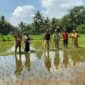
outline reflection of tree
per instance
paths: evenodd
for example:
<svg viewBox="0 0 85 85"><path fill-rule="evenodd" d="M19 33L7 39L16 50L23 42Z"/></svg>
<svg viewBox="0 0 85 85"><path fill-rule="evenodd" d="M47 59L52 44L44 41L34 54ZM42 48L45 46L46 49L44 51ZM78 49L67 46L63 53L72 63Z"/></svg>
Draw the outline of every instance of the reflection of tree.
<svg viewBox="0 0 85 85"><path fill-rule="evenodd" d="M28 70L29 72L31 67L30 59L30 55L27 51L25 54L26 61L25 62L25 66Z"/></svg>
<svg viewBox="0 0 85 85"><path fill-rule="evenodd" d="M15 54L16 64L16 69L15 73L17 76L20 75L23 69L21 57L21 53L20 55L19 53L19 59L17 58L18 56L16 55Z"/></svg>
<svg viewBox="0 0 85 85"><path fill-rule="evenodd" d="M68 55L67 51L64 51L63 56L63 63L65 66L66 68L68 64L68 57L67 53Z"/></svg>
<svg viewBox="0 0 85 85"><path fill-rule="evenodd" d="M48 51L46 56L45 54L45 58L44 62L46 67L49 72L50 72L51 64L51 60L49 55L49 51Z"/></svg>
<svg viewBox="0 0 85 85"><path fill-rule="evenodd" d="M57 51L55 51L55 54L54 63L56 67L56 69L58 69L59 61L60 63L59 52Z"/></svg>

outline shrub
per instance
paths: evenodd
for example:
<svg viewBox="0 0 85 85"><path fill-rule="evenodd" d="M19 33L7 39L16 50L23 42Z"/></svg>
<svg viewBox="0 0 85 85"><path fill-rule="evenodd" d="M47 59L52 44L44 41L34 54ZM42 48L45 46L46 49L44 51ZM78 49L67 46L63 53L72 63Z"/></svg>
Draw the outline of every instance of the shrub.
<svg viewBox="0 0 85 85"><path fill-rule="evenodd" d="M77 31L80 33L84 33L83 34L85 33L85 25L83 24L82 24L77 27Z"/></svg>

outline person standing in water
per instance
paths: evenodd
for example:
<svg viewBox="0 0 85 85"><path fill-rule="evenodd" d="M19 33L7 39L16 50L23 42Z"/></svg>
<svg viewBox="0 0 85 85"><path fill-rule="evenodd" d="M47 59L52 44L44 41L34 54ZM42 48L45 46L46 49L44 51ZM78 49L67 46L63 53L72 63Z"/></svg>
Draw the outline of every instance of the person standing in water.
<svg viewBox="0 0 85 85"><path fill-rule="evenodd" d="M19 53L21 53L21 47L22 37L19 32L15 32L17 33L14 35L16 43L15 44L15 54L17 52L17 48L19 48Z"/></svg>
<svg viewBox="0 0 85 85"><path fill-rule="evenodd" d="M62 31L63 44L66 49L68 45L68 33L65 28L63 33Z"/></svg>
<svg viewBox="0 0 85 85"><path fill-rule="evenodd" d="M74 31L73 29L72 36L72 40L74 47L78 47L78 34L75 29Z"/></svg>
<svg viewBox="0 0 85 85"><path fill-rule="evenodd" d="M47 50L49 50L49 45L50 37L50 33L48 31L47 29L44 35L44 45Z"/></svg>
<svg viewBox="0 0 85 85"><path fill-rule="evenodd" d="M53 36L53 37L55 45L55 48L58 49L59 49L59 35L56 29Z"/></svg>
<svg viewBox="0 0 85 85"><path fill-rule="evenodd" d="M25 52L31 51L30 50L30 38L29 34L26 34L25 37Z"/></svg>

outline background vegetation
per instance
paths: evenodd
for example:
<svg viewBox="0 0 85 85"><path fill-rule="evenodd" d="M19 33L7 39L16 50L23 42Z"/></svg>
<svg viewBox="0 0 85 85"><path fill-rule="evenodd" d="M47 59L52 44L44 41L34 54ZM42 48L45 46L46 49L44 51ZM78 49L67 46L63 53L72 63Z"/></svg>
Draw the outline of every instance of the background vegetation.
<svg viewBox="0 0 85 85"><path fill-rule="evenodd" d="M33 16L33 20L31 24L27 24L23 22L20 22L18 26L16 27L12 25L7 21L6 20L4 16L1 16L0 21L0 34L2 35L6 35L12 33L13 33L18 30L19 31L23 34L27 32L31 34L40 34L44 33L44 32L47 28L51 34L52 33L54 32L54 29L56 29L60 32L62 32L65 27L69 33L70 32L74 29L75 29L80 33L85 33L85 7L83 6L78 6L76 7L72 8L74 9L69 10L67 15L64 16L60 19L56 19L55 17L51 19L48 18L50 17L44 17L43 14L38 11L36 12L34 18Z"/></svg>
<svg viewBox="0 0 85 85"><path fill-rule="evenodd" d="M70 34L74 28L75 29L79 32L79 46L81 47L85 47L85 34L84 36L85 32L85 7L83 6L78 6L76 7L72 8L74 9L69 10L67 15L64 16L60 19L56 19L55 17L51 19L48 17L44 17L43 14L38 11L36 12L34 18L33 16L33 20L31 24L27 24L23 22L20 22L18 26L16 26L16 27L12 25L6 20L4 16L1 16L0 19L0 53L1 55L5 53L7 50L13 46L14 46L15 40L13 35L11 34L13 34L17 31L20 31L22 35L23 34L28 33L31 35L32 42L31 40L31 45L33 45L35 49L36 47L38 50L38 48L42 49L43 47L43 32L44 34L45 30L49 30L49 31L51 34L51 36L56 28L59 32L61 35L61 33L64 29L68 29L67 30ZM50 42L51 45L50 45L51 50L54 49L54 44L52 36L51 38L52 38ZM69 48L72 47L72 43L71 36L69 33ZM62 37L60 40L60 47L63 47L62 41ZM22 47L24 47L24 41L23 39Z"/></svg>

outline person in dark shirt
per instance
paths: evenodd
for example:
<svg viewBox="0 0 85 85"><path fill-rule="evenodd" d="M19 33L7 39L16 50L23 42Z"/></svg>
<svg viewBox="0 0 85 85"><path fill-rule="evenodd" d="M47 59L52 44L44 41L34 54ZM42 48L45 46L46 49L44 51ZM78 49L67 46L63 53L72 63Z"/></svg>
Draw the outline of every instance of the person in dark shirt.
<svg viewBox="0 0 85 85"><path fill-rule="evenodd" d="M47 50L49 50L49 45L50 37L50 33L47 31L49 30L47 30L44 35L44 45Z"/></svg>
<svg viewBox="0 0 85 85"><path fill-rule="evenodd" d="M25 39L25 52L30 51L30 38L29 34L26 34Z"/></svg>

